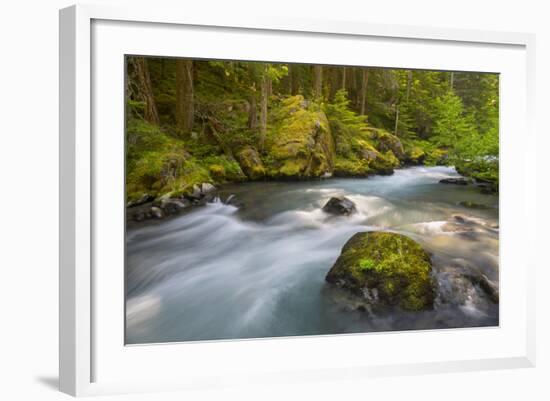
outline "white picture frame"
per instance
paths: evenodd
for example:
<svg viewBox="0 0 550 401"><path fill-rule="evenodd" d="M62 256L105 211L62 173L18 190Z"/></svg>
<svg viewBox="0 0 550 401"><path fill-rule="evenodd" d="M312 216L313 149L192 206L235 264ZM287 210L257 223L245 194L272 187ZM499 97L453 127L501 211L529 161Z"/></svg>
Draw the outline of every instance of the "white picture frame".
<svg viewBox="0 0 550 401"><path fill-rule="evenodd" d="M529 34L370 24L366 22L282 19L249 15L237 20L214 13L207 15L187 15L181 10L133 7L117 8L101 5L79 5L60 10L60 390L75 396L126 392L205 388L233 384L286 382L421 373L528 367L535 364L534 280L532 275L536 261L520 255L535 255L528 250L534 242L535 188L535 146L515 146L517 139L509 133L520 129L522 142L535 144L535 134L532 128L534 105L534 36ZM124 221L119 219L123 203L108 211L97 193L110 194L117 200L122 192L109 191L120 177L120 141L109 143L93 134L103 127L118 132L122 122L122 86L117 86L124 71L111 69L122 64L121 54L145 54L171 56L197 56L196 50L179 48L174 41L164 41L154 50L154 40L171 35L189 34L190 29L200 38L204 56L282 61L281 45L272 47L273 54L261 53L252 44L254 35L260 34L275 43L283 37L298 43L325 41L328 48L337 49L330 41L337 39L344 55L347 44L375 46L405 46L402 54L388 54L379 66L400 67L408 45L430 54L437 48L440 68L485 71L500 60L502 67L490 71L503 73L501 100L502 148L501 239L512 246L501 249L501 262L521 260L520 270L503 269L501 287L501 324L498 328L382 334L294 338L141 346L128 349L120 337L124 316L117 311L123 301L117 297L123 275L119 249L106 250L101 241L109 241L120 247ZM356 349L381 348L385 344L396 348L398 355L392 358L370 352L371 361L358 355L338 359L336 351L345 347ZM191 361L207 360L216 356L221 361L213 373L205 366L184 367ZM421 359L418 352L406 352L406 344L415 344L416 349L435 342L433 354ZM135 46L124 35L131 32L137 38L152 38L148 48ZM221 35L233 35L231 40L244 40L238 47L215 45ZM520 161L515 170L507 167L506 160L513 150ZM301 61L320 62L331 61L305 52ZM450 341L457 345L454 354L436 351ZM362 60L340 55L342 63L361 65ZM463 342L486 344L467 351L459 345ZM509 180L522 183L523 191L516 191L505 183ZM435 68L428 60L410 66L418 68ZM453 61L452 53L467 55L463 61ZM324 361L314 358L319 349L325 349ZM518 107L517 115L509 116L505 111ZM106 313L106 303L119 306ZM516 298L516 304L507 303L512 292ZM301 356L291 363L286 354ZM113 99L109 91L120 91L118 98ZM112 171L113 182L102 179ZM105 272L105 261L115 266ZM177 365L181 373L169 374ZM155 366L156 371L147 370L147 366ZM270 367L262 365L267 357Z"/></svg>

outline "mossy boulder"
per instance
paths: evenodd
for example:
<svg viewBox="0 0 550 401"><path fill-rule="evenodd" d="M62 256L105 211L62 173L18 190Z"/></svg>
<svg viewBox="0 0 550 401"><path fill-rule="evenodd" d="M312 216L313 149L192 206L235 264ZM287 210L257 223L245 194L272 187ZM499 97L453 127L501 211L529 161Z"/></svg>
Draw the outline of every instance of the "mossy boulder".
<svg viewBox="0 0 550 401"><path fill-rule="evenodd" d="M368 160L353 158L355 159L348 159L341 157L335 157L333 175L337 177L364 177L368 176L371 172Z"/></svg>
<svg viewBox="0 0 550 401"><path fill-rule="evenodd" d="M364 177L374 174L386 175L393 174L395 168L399 167L400 163L391 150L382 153L377 150L361 132L357 132L356 136L352 137L349 143L350 149L346 156L337 155L335 160L334 169L334 175L342 177Z"/></svg>
<svg viewBox="0 0 550 401"><path fill-rule="evenodd" d="M132 118L128 120L127 130L126 153L127 159L126 188L127 202L139 200L145 192L153 197L159 197L166 194L186 194L193 190L194 185L213 181L208 169L190 154L186 148L186 144L170 135L158 127L141 120Z"/></svg>
<svg viewBox="0 0 550 401"><path fill-rule="evenodd" d="M392 307L397 306L405 310L413 311L432 309L434 301L434 286L431 274L432 267L429 254L417 243L409 237L400 234L388 232L360 232L351 237L343 247L340 255L326 277L326 281L351 293L372 307Z"/></svg>
<svg viewBox="0 0 550 401"><path fill-rule="evenodd" d="M385 154L388 151L392 151L393 155L400 161L406 160L406 154L402 144L399 138L391 134L386 131L381 129L369 128L368 131L372 140L374 143L377 150Z"/></svg>
<svg viewBox="0 0 550 401"><path fill-rule="evenodd" d="M250 146L247 146L239 151L236 156L241 168L248 178L252 180L256 180L265 177L266 173L266 170L262 161L256 149Z"/></svg>
<svg viewBox="0 0 550 401"><path fill-rule="evenodd" d="M267 148L267 155L265 159L268 165L268 174L275 178L287 178L294 179L314 177L319 177L328 172L332 172L334 164L334 145L329 126L326 116L318 105L305 102L304 98L298 95L282 100L273 114L273 120L270 126Z"/></svg>
<svg viewBox="0 0 550 401"><path fill-rule="evenodd" d="M443 149L436 148L426 151L426 156L423 161L424 164L429 166L440 165L447 165L449 157L448 155L448 151Z"/></svg>
<svg viewBox="0 0 550 401"><path fill-rule="evenodd" d="M414 146L412 147L407 149L406 152L405 157L405 161L406 163L416 165L423 164L425 157L426 159L426 154L424 150L418 146Z"/></svg>

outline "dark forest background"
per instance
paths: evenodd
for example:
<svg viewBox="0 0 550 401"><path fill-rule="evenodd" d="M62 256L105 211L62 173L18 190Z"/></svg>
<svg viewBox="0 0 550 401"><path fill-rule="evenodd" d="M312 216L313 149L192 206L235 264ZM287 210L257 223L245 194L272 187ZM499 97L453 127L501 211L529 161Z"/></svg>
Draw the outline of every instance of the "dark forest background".
<svg viewBox="0 0 550 401"><path fill-rule="evenodd" d="M126 61L126 98L127 196L129 201L143 197L178 196L190 193L196 185L207 182L214 184L252 180L298 180L332 176L365 177L374 174L391 174L394 169L407 165L454 165L460 173L488 183L498 192L498 139L498 74L296 64L231 61L217 61L127 56Z"/></svg>

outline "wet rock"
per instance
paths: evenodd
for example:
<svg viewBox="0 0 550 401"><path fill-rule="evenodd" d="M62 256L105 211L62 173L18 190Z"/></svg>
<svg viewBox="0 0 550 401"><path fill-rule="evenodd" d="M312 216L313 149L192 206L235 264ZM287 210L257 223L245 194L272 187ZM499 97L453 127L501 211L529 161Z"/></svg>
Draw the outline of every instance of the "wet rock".
<svg viewBox="0 0 550 401"><path fill-rule="evenodd" d="M353 201L347 198L342 196L343 197L333 197L323 206L322 210L327 213L337 215L349 215L356 212L356 207Z"/></svg>
<svg viewBox="0 0 550 401"><path fill-rule="evenodd" d="M150 212L142 210L139 211L132 214L132 219L137 222L140 222L148 219L151 217Z"/></svg>
<svg viewBox="0 0 550 401"><path fill-rule="evenodd" d="M479 188L481 193L484 194L494 194L498 192L495 185L491 183L483 182L478 182L480 181L476 182L476 187Z"/></svg>
<svg viewBox="0 0 550 401"><path fill-rule="evenodd" d="M201 193L204 195L211 193L215 191L216 191L216 187L213 185L209 183L203 183L201 186Z"/></svg>
<svg viewBox="0 0 550 401"><path fill-rule="evenodd" d="M202 196L201 188L197 185L195 184L191 192L188 196L189 198L196 199L200 199Z"/></svg>
<svg viewBox="0 0 550 401"><path fill-rule="evenodd" d="M245 205L233 194L230 194L223 203L237 207L241 207Z"/></svg>
<svg viewBox="0 0 550 401"><path fill-rule="evenodd" d="M396 158L400 160L405 160L406 156L403 146L399 138L383 130L377 129L373 130L371 134L376 143L376 147L381 153L385 153L391 151Z"/></svg>
<svg viewBox="0 0 550 401"><path fill-rule="evenodd" d="M438 296L437 301L442 304L465 305L468 301L473 299L476 295L476 291L470 279L462 273L450 271L452 272L444 272L437 275L437 290Z"/></svg>
<svg viewBox="0 0 550 401"><path fill-rule="evenodd" d="M470 280L475 284L479 285L479 286L491 300L491 301L495 303L499 303L499 289L497 284L489 279L486 275L482 274L477 275L473 275L469 276Z"/></svg>
<svg viewBox="0 0 550 401"><path fill-rule="evenodd" d="M156 198L148 193L144 194L138 199L127 203L127 208L130 208L142 205L149 202L153 201Z"/></svg>
<svg viewBox="0 0 550 401"><path fill-rule="evenodd" d="M440 180L439 183L445 184L464 185L468 185L469 183L469 181L467 179L463 178L446 178Z"/></svg>
<svg viewBox="0 0 550 401"><path fill-rule="evenodd" d="M440 268L437 277L437 302L442 304L467 305L473 306L478 309L483 309L486 302L499 304L499 289L498 284L492 281L484 274L480 272L466 261L459 259L455 259L453 263Z"/></svg>
<svg viewBox="0 0 550 401"><path fill-rule="evenodd" d="M491 209L491 207L487 205L474 202L470 201L462 201L458 203L460 206L471 209L478 209L480 210Z"/></svg>
<svg viewBox="0 0 550 401"><path fill-rule="evenodd" d="M343 247L340 255L326 276L326 281L335 286L344 289L368 306L379 307L397 306L405 310L417 311L432 308L435 296L431 274L432 266L429 254L417 243L410 238L400 234L387 232L362 232L354 235Z"/></svg>
<svg viewBox="0 0 550 401"><path fill-rule="evenodd" d="M160 219L164 217L164 213L161 208L154 206L150 209L151 216L155 218Z"/></svg>
<svg viewBox="0 0 550 401"><path fill-rule="evenodd" d="M167 215L175 214L188 207L191 205L191 202L186 199L181 199L169 198L167 199L162 199L159 206L164 212Z"/></svg>

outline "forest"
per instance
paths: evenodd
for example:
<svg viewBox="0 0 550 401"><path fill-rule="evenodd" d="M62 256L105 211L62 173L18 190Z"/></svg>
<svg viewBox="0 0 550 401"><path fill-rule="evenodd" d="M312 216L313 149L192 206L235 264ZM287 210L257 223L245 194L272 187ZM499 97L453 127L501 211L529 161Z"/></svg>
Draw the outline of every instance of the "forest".
<svg viewBox="0 0 550 401"><path fill-rule="evenodd" d="M161 197L172 198L190 194L204 183L216 185L244 181L299 180L333 177L363 177L392 174L396 168L411 165L450 165L463 175L484 184L484 191L498 192L498 102L498 74L340 66L162 58L126 56L126 193L129 204Z"/></svg>
<svg viewBox="0 0 550 401"><path fill-rule="evenodd" d="M376 331L491 326L499 324L499 78L498 74L365 67L140 57L127 57L126 104L126 325L127 343L138 343L370 332Z"/></svg>

